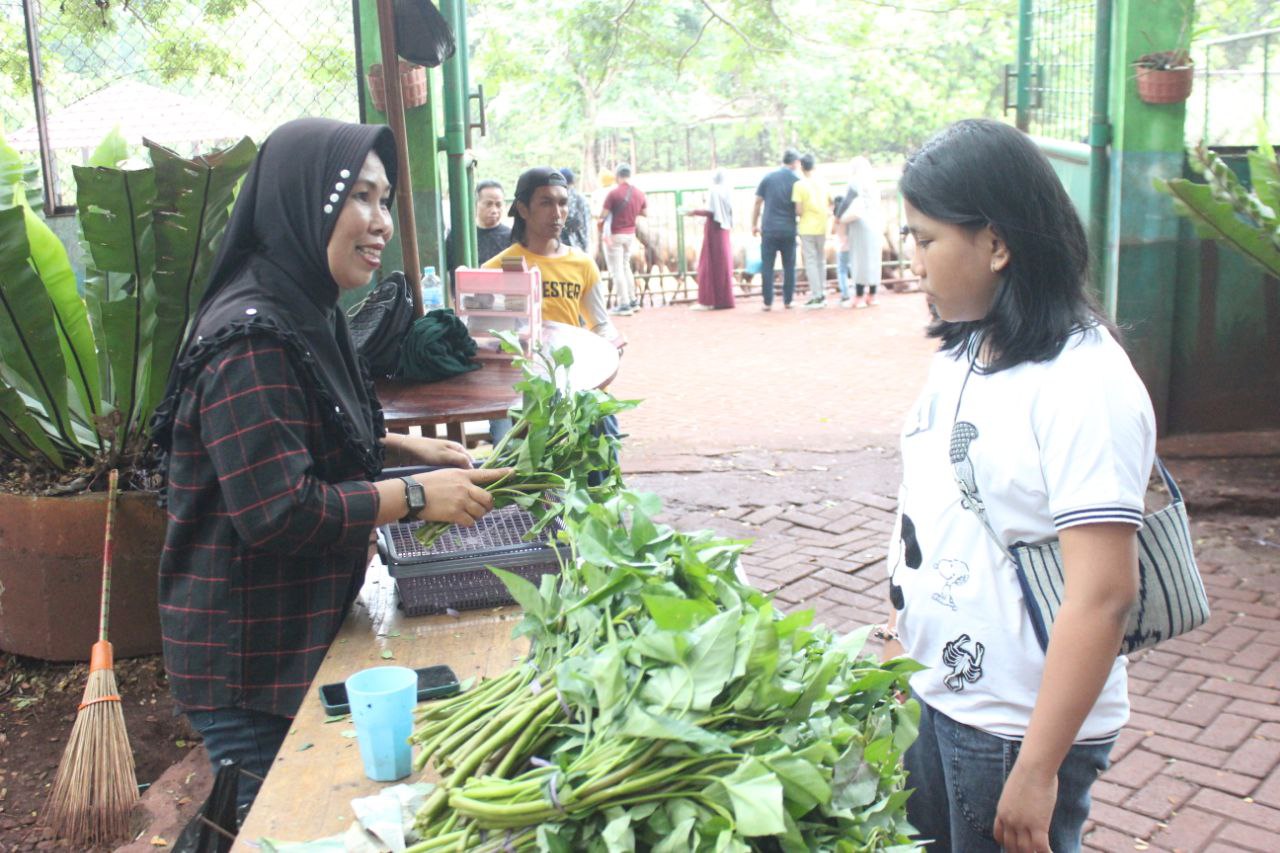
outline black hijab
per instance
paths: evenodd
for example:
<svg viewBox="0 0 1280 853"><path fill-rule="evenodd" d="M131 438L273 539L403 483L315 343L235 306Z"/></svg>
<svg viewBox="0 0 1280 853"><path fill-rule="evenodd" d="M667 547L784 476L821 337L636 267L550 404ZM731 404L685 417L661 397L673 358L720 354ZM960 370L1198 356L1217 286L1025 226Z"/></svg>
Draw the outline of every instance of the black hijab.
<svg viewBox="0 0 1280 853"><path fill-rule="evenodd" d="M343 312L338 307L339 288L328 269L327 246L341 209L371 149L379 155L393 188L398 174L394 139L388 127L341 123L325 119L301 119L282 125L264 141L239 193L220 246L206 290L171 373L167 392L152 421L153 438L165 453L170 449L178 398L206 362L232 340L254 334L266 333L283 342L305 390L319 399L324 417L334 425L371 480L382 468L382 414L370 382L359 366Z"/></svg>

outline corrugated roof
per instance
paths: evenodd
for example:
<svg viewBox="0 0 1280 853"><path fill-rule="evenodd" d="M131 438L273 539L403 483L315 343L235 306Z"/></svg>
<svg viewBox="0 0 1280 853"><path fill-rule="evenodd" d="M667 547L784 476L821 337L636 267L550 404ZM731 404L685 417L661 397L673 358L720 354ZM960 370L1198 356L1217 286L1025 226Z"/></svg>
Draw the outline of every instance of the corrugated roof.
<svg viewBox="0 0 1280 853"><path fill-rule="evenodd" d="M167 146L185 142L227 140L247 135L251 126L247 119L217 105L194 99L133 80L122 80L48 116L49 142L53 149L95 148L112 129L117 126L129 144L141 144L143 137ZM39 144L35 124L10 134L7 142L18 150L38 150Z"/></svg>

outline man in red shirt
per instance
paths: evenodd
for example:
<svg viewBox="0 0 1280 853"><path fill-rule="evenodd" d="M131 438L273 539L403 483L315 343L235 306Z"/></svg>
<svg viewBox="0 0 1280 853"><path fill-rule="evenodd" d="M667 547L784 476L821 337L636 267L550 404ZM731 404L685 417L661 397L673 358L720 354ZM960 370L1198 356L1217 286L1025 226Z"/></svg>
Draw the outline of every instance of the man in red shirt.
<svg viewBox="0 0 1280 853"><path fill-rule="evenodd" d="M640 307L635 295L634 281L630 264L631 250L635 240L637 218L646 214L646 197L642 190L630 183L631 169L629 163L618 164L616 171L617 185L605 198L600 215L600 224L607 266L617 299L616 305L609 313L628 316Z"/></svg>

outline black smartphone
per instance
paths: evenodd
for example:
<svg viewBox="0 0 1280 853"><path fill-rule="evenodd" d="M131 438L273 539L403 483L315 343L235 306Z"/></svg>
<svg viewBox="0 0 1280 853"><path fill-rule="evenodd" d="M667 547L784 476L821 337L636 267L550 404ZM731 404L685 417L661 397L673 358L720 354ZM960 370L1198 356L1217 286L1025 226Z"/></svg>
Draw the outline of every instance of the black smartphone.
<svg viewBox="0 0 1280 853"><path fill-rule="evenodd" d="M421 702L445 697L458 693L460 688L456 675L448 665L435 665L417 669L417 701ZM323 685L319 689L320 700L326 713L332 716L349 713L350 707L345 684L340 682Z"/></svg>

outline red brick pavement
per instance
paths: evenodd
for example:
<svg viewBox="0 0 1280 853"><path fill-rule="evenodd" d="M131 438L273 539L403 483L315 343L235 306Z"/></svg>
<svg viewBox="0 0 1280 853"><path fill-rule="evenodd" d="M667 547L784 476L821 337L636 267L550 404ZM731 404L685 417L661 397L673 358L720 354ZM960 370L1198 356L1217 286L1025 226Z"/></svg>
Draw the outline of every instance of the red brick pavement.
<svg viewBox="0 0 1280 853"><path fill-rule="evenodd" d="M759 299L742 299L733 310L696 312L684 307L648 308L631 317L615 318L629 342L612 392L623 398L645 398L645 405L624 419L632 454L663 455L755 446L774 449L849 449L861 446L865 437L894 437L923 377L935 345L921 333L928 319L922 294L882 294L876 307L861 309L783 310L778 299L772 312L761 312Z"/></svg>
<svg viewBox="0 0 1280 853"><path fill-rule="evenodd" d="M665 496L668 519L682 527L707 527L756 540L745 557L751 579L789 606L814 608L820 621L844 631L883 618L887 597L883 558L896 502L897 464L894 434L922 378L933 345L920 334L924 309L919 295L887 295L875 310L761 313L753 300L727 312L692 312L682 308L650 309L618 323L632 340L614 392L648 399L623 421L629 436L624 461L635 483ZM1100 851L1280 851L1280 539L1273 511L1268 515L1231 515L1229 502L1212 513L1192 513L1199 560L1215 612L1207 627L1134 657L1130 670L1133 716L1112 753L1113 766L1096 785L1086 845ZM1172 469L1193 472L1203 493L1214 465L1173 460ZM1238 479L1217 490L1230 495Z"/></svg>

